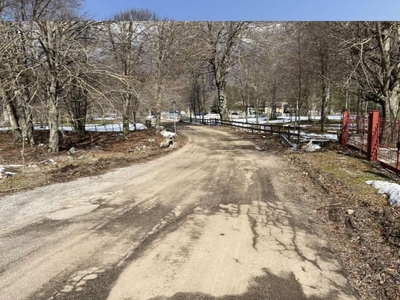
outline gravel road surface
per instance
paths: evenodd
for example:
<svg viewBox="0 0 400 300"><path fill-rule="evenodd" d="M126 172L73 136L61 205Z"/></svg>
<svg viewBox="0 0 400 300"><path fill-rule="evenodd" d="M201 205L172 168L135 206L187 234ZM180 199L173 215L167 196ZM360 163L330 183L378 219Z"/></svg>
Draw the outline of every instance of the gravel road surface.
<svg viewBox="0 0 400 300"><path fill-rule="evenodd" d="M234 135L205 126L185 126L181 129L189 138L186 146L166 156L150 162L121 169L103 175L45 187L0 198L0 300L31 299L158 299L357 299L339 265L334 251L329 246L314 216L315 212L303 205L303 200L313 198L313 187L304 187L296 183L292 168L284 158L260 150L253 144Z"/></svg>

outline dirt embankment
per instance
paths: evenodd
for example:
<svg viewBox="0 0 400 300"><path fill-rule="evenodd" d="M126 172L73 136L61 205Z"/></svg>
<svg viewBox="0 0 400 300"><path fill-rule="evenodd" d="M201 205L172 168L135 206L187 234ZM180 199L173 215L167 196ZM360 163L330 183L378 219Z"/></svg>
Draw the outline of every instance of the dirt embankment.
<svg viewBox="0 0 400 300"><path fill-rule="evenodd" d="M366 184L366 180L375 180L398 181L396 176L367 161L356 152L340 149L335 146L318 153L298 153L288 154L288 158L299 167L316 184L321 186L325 191L326 196L321 199L316 199L316 208L327 224L326 228L332 241L340 252L341 259L347 270L352 285L364 299L400 299L400 209L389 206L385 196L378 195L375 190Z"/></svg>
<svg viewBox="0 0 400 300"><path fill-rule="evenodd" d="M103 174L108 171L117 168L127 166L134 163L141 163L179 148L186 143L186 136L179 136L171 147L159 147L164 137L152 129L133 132L128 138L124 138L120 133L109 132L105 133L95 132L80 136L70 133L65 133L61 139L60 151L56 153L49 153L44 143L47 137L47 132L36 132L37 146L27 146L22 150L20 143L14 143L10 132L0 132L0 165L24 165L24 167L14 167L11 171L16 173L11 177L0 179L0 196L51 184L69 181L77 178Z"/></svg>

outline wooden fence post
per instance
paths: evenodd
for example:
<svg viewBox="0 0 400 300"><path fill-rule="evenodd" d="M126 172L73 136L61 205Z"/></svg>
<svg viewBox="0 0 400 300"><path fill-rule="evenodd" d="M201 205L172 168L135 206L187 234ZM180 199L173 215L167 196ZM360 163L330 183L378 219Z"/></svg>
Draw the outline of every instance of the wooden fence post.
<svg viewBox="0 0 400 300"><path fill-rule="evenodd" d="M341 146L345 147L347 144L348 129L349 123L349 113L347 109L344 109L343 112L343 116L342 114L343 119L341 135L341 141L340 139Z"/></svg>
<svg viewBox="0 0 400 300"><path fill-rule="evenodd" d="M371 161L377 161L378 156L379 142L379 112L378 110L374 110L369 113L368 135L367 152L367 158Z"/></svg>

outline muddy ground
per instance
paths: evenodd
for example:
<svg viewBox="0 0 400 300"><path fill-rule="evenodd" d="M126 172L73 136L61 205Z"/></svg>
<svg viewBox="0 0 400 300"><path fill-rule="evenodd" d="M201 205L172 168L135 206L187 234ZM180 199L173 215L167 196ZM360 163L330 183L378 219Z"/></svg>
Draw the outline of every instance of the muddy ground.
<svg viewBox="0 0 400 300"><path fill-rule="evenodd" d="M325 144L321 151L310 153L287 150L277 139L260 135L247 133L230 128L218 128L237 134L258 144L260 149L284 156L293 167L300 170L296 179L303 183L305 190L310 185L319 187L320 191L311 202L312 206L326 225L324 229L328 234L330 241L339 253L339 258L347 272L350 283L363 299L400 299L400 216L399 209L390 207L385 197L376 193L374 189L365 184L366 180L376 179L398 182L398 176L383 169L378 165L368 162L361 153L347 149L342 149L339 145L332 143ZM24 168L16 168L14 176L0 180L0 196L53 183L66 181L85 176L99 175L112 169L135 163L141 163L167 153L184 145L186 138L180 135L172 148L159 148L163 137L152 130L134 132L127 140L115 133L96 133L88 134L84 137L64 136L60 152L56 154L49 154L44 144L46 137L44 131L37 137L39 145L32 147L26 147L21 154L21 146L12 142L11 134L0 132L0 165L24 164ZM77 152L73 153L68 152L73 146Z"/></svg>

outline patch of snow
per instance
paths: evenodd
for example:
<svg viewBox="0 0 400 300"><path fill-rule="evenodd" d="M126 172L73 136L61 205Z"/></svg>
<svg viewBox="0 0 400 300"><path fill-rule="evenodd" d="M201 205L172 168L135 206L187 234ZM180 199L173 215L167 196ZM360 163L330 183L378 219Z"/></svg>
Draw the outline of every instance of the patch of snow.
<svg viewBox="0 0 400 300"><path fill-rule="evenodd" d="M209 113L211 114L206 114L204 115L204 119L220 119L220 115L219 114L215 114Z"/></svg>
<svg viewBox="0 0 400 300"><path fill-rule="evenodd" d="M382 181L376 180L370 180L365 182L378 190L378 193L387 195L389 203L393 206L398 207L400 206L400 186L399 184Z"/></svg>
<svg viewBox="0 0 400 300"><path fill-rule="evenodd" d="M177 137L177 134L176 133L164 130L160 132L160 134L167 138L168 138L172 139Z"/></svg>
<svg viewBox="0 0 400 300"><path fill-rule="evenodd" d="M321 146L317 145L318 144L313 144L312 139L309 143L302 147L302 149L308 152L313 152L321 149Z"/></svg>
<svg viewBox="0 0 400 300"><path fill-rule="evenodd" d="M98 125L94 124L87 124L85 128L86 131L106 132L122 132L123 127L122 123L119 123L115 124ZM136 131L137 130L144 130L148 128L144 125L140 123L136 123ZM129 127L130 131L134 131L135 129L135 128L134 124L130 124Z"/></svg>
<svg viewBox="0 0 400 300"><path fill-rule="evenodd" d="M95 117L97 118L93 118L91 119L96 121L111 120L115 120L115 118L113 117L105 117L103 118L99 117Z"/></svg>
<svg viewBox="0 0 400 300"><path fill-rule="evenodd" d="M312 133L300 132L301 140L302 141L318 140L321 141L338 141L338 135L336 134L331 134L323 133L325 134Z"/></svg>

